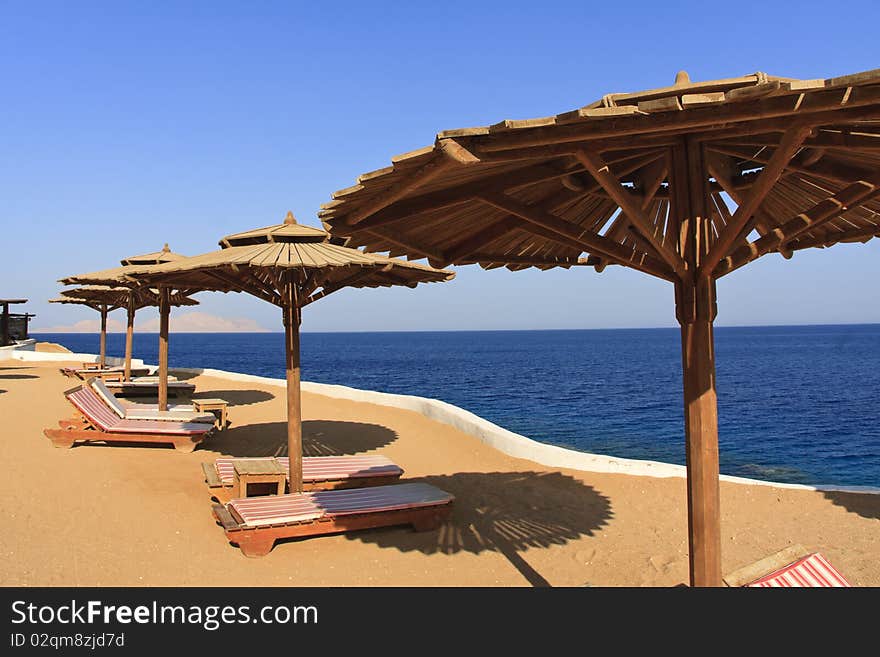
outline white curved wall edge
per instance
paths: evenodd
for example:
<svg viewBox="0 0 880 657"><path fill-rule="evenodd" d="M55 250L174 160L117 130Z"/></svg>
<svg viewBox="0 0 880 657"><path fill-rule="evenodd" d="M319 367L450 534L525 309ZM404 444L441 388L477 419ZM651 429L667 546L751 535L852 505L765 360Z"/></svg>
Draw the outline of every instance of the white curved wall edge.
<svg viewBox="0 0 880 657"><path fill-rule="evenodd" d="M662 478L675 477L686 478L686 467L679 465L653 461L628 459L582 452L542 443L510 431L461 408L436 399L364 390L338 385L302 382L301 386L303 391L329 397L386 406L414 411L438 422L449 425L508 455L529 460L546 466L593 472L624 474ZM721 481L744 484L803 490L880 494L880 487L858 486L805 485L776 482L725 475L721 475ZM286 380L205 368L173 368L177 371L280 387L286 387Z"/></svg>
<svg viewBox="0 0 880 657"><path fill-rule="evenodd" d="M99 356L94 354L65 352L39 352L27 350L11 350L7 359L14 360L36 362L73 362L77 363L94 362L98 362ZM106 363L113 366L119 366L124 365L124 358L108 356L105 359ZM132 367L145 367L143 360L139 359L132 359Z"/></svg>

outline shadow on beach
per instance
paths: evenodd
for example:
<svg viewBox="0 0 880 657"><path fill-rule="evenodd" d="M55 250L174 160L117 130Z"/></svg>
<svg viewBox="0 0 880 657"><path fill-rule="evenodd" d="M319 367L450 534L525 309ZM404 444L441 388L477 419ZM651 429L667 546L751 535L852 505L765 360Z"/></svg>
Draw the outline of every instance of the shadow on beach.
<svg viewBox="0 0 880 657"><path fill-rule="evenodd" d="M324 420L306 420L302 422L303 432L303 456L331 456L356 454L382 448L398 439L397 433L384 426L355 422ZM287 422L270 422L235 426L219 433L208 441L204 448L235 457L287 456Z"/></svg>
<svg viewBox="0 0 880 657"><path fill-rule="evenodd" d="M11 380L36 379L40 376L30 374L0 374L0 379Z"/></svg>
<svg viewBox="0 0 880 657"><path fill-rule="evenodd" d="M880 519L880 495L874 494L866 494L850 493L835 491L824 491L822 494L834 504L843 507L848 511L869 519Z"/></svg>
<svg viewBox="0 0 880 657"><path fill-rule="evenodd" d="M247 405L268 401L275 398L275 395L269 392L261 390L207 390L194 393L192 399L217 398L221 398L228 402L229 407Z"/></svg>
<svg viewBox="0 0 880 657"><path fill-rule="evenodd" d="M0 389L0 394L3 394L7 392L8 391L4 389Z"/></svg>
<svg viewBox="0 0 880 657"><path fill-rule="evenodd" d="M613 516L609 499L591 487L569 476L556 472L526 472L460 473L444 476L431 476L407 481L423 481L455 495L452 516L448 522L432 532L417 533L403 528L399 530L381 529L345 534L351 540L359 540L407 552L416 550L426 554L454 554L460 552L479 553L488 550L500 552L534 586L549 586L548 582L528 564L520 552L560 545L584 536L591 536L607 524Z"/></svg>

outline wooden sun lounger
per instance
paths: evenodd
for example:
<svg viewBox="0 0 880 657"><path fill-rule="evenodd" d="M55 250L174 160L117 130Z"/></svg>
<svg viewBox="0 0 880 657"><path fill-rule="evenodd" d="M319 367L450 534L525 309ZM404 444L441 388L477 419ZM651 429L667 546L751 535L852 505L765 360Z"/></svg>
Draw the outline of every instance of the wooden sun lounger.
<svg viewBox="0 0 880 657"><path fill-rule="evenodd" d="M120 367L104 368L73 368L63 367L58 370L65 376L85 381L95 378L100 378L124 375L124 368ZM131 371L131 376L136 377L149 375L150 371L148 368L133 368Z"/></svg>
<svg viewBox="0 0 880 657"><path fill-rule="evenodd" d="M728 587L851 587L846 579L818 552L810 553L800 545L794 545L737 570L722 579Z"/></svg>
<svg viewBox="0 0 880 657"><path fill-rule="evenodd" d="M108 408L89 386L79 386L65 392L65 396L78 412L74 418L59 421L60 429L46 428L43 433L57 447L71 448L75 442L123 442L127 443L136 442L161 443L171 444L180 452L192 452L198 443L210 436L215 428L213 424L157 420L134 420L121 418Z"/></svg>
<svg viewBox="0 0 880 657"><path fill-rule="evenodd" d="M128 382L120 381L105 381L106 386L116 395L126 397L133 396L157 396L159 384L157 377L139 377ZM195 391L195 385L185 382L168 380L168 394L171 395L191 393Z"/></svg>
<svg viewBox="0 0 880 657"><path fill-rule="evenodd" d="M320 491L258 497L233 500L225 505L219 504L212 506L215 519L221 524L229 541L238 545L244 555L250 557L264 556L272 550L275 542L280 539L330 534L372 528L411 524L418 531L427 531L437 527L450 515L454 496L431 485L422 483L408 483L388 486L343 490Z"/></svg>
<svg viewBox="0 0 880 657"><path fill-rule="evenodd" d="M386 457L378 455L355 455L351 456L303 457L303 486L305 491L359 488L390 484L398 480L403 474L403 469ZM232 490L234 479L234 461L277 461L285 471L289 468L289 459L285 457L267 457L246 459L218 458L213 463L202 463L206 483L218 497L228 499Z"/></svg>
<svg viewBox="0 0 880 657"><path fill-rule="evenodd" d="M121 418L136 420L155 420L206 423L216 423L216 416L212 413L198 413L192 405L184 405L178 404L170 406L167 410L163 411L158 410L158 404L133 404L123 405L108 388L105 382L99 379L92 379L87 384L108 408Z"/></svg>

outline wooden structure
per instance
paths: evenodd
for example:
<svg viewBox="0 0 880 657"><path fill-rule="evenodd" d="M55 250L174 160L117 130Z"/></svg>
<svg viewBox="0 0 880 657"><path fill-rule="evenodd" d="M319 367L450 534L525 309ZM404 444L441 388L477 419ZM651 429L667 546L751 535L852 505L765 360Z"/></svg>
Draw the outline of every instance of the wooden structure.
<svg viewBox="0 0 880 657"><path fill-rule="evenodd" d="M236 499L248 497L250 485L270 484L274 489L276 495L284 495L287 481L287 472L276 459L248 459L232 459L233 480L232 485L232 498Z"/></svg>
<svg viewBox="0 0 880 657"><path fill-rule="evenodd" d="M228 401L220 398L201 398L192 400L192 406L199 412L210 412L216 417L216 424L218 428L226 428L228 421Z"/></svg>
<svg viewBox="0 0 880 657"><path fill-rule="evenodd" d="M28 320L36 315L25 313L9 313L9 305L26 303L28 299L0 299L0 306L2 306L2 312L0 312L0 346L6 346L12 344L16 339L20 340L24 340L28 338Z"/></svg>
<svg viewBox="0 0 880 657"><path fill-rule="evenodd" d="M172 444L178 452L192 452L197 444L212 434L215 428L213 424L169 421L163 420L137 420L121 418L105 405L92 389L84 385L65 392L65 396L78 413L72 418L59 421L59 429L50 428L44 429L44 435L57 447L71 448L75 442L132 443L140 442L149 443Z"/></svg>
<svg viewBox="0 0 880 657"><path fill-rule="evenodd" d="M130 309L127 326L126 343L126 363L125 376L127 380L133 375L131 371L131 346L134 317L136 310L149 306L157 306L159 302L158 291L147 289L134 289L121 286L95 285L87 285L62 291L61 297L49 300L50 303L73 304L86 306L100 312L100 355L99 362L102 369L106 367L106 337L108 313L119 308ZM171 305L178 306L185 305L190 306L199 304L196 300L177 294L170 301Z"/></svg>
<svg viewBox="0 0 880 657"><path fill-rule="evenodd" d="M399 285L414 287L421 282L452 280L455 274L421 265L387 258L331 244L327 232L299 224L289 212L284 223L228 236L220 241L221 250L128 273L128 278L143 285L200 290L246 292L280 307L285 331L288 427L289 485L291 491L302 491L302 452L301 437L299 332L302 308L344 287L385 287Z"/></svg>
<svg viewBox="0 0 880 657"><path fill-rule="evenodd" d="M302 461L303 491L309 491L367 487L390 484L400 479L403 473L403 469L386 457L379 455L345 455L343 456L327 456L303 457ZM235 497L234 482L234 473L235 463L243 459L217 458L213 464L207 463L202 464L206 482L219 499L226 501ZM246 459L250 461L273 461L278 463L286 477L289 471L289 459L284 457L261 457Z"/></svg>
<svg viewBox="0 0 880 657"><path fill-rule="evenodd" d="M590 105L557 115L438 133L434 145L393 158L391 166L362 175L354 186L336 192L320 214L335 243L429 261L434 266L471 264L512 269L593 266L598 273L611 264L628 267L672 283L682 343L691 577L693 585L721 585L718 447L713 332L716 311L715 280L771 252L788 258L803 249L866 241L880 234L880 70L829 79L797 80L760 74L696 83L681 71L672 86L636 93L609 94Z"/></svg>
<svg viewBox="0 0 880 657"><path fill-rule="evenodd" d="M171 262L185 258L185 256L171 252L167 242L161 251L121 259L121 267L63 278L59 281L67 286L73 284L107 286L113 288L122 287L126 289L125 302L127 314L125 360L124 381L131 381L131 364L134 322L136 310L145 306L158 306L160 318L159 345L159 376L162 383L158 388L160 410L167 410L167 397L169 320L170 306L189 305L197 305L197 301L188 298L191 290L175 290L162 285L157 288L142 285L128 277L128 273L160 264Z"/></svg>
<svg viewBox="0 0 880 657"><path fill-rule="evenodd" d="M238 545L245 556L252 557L264 556L270 552L276 540L287 538L303 537L379 527L410 524L419 532L436 528L450 515L454 496L425 483L408 483L398 485L348 490L334 490L248 498L234 500L227 505L214 505L213 512L216 519L223 527L229 541Z"/></svg>

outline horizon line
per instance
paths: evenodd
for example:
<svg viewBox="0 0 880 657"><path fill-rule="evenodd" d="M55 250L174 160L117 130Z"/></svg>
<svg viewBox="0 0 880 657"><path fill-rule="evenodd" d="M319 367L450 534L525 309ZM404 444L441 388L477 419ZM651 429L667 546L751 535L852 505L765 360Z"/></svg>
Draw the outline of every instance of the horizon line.
<svg viewBox="0 0 880 657"><path fill-rule="evenodd" d="M549 328L509 328L487 329L424 329L402 330L390 329L368 330L343 330L301 331L302 334L318 334L333 333L348 334L371 333L456 333L479 332L542 332L587 331L638 330L676 330L677 326L614 327ZM842 322L838 323L788 324L715 324L713 328L782 328L852 326L880 326L880 322ZM175 334L212 335L284 334L283 330L267 330L256 331L169 331ZM101 331L72 331L54 332L37 329L29 331L29 335L99 335ZM158 335L157 331L136 331L135 334L148 335ZM125 335L125 331L107 331L108 335Z"/></svg>

